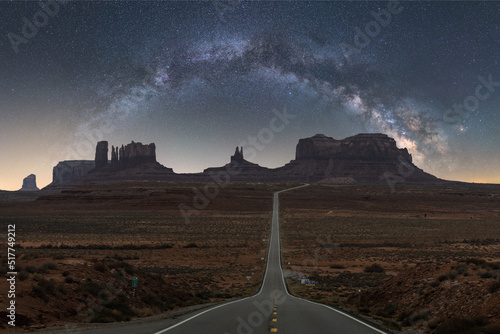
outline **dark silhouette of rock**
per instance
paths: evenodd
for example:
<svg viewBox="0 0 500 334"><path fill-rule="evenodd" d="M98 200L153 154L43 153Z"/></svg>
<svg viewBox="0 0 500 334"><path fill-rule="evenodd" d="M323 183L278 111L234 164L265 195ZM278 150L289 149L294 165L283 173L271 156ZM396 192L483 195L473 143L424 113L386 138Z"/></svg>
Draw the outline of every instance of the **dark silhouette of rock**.
<svg viewBox="0 0 500 334"><path fill-rule="evenodd" d="M67 183L78 179L88 174L91 170L95 168L95 161L91 160L66 160L58 163L53 169L53 176L52 185Z"/></svg>
<svg viewBox="0 0 500 334"><path fill-rule="evenodd" d="M412 162L412 158L406 148L402 149L397 148L395 140L384 134L377 133L375 134L360 134L340 140L333 139L322 134L318 134L310 138L300 139L296 149L296 159L350 159L379 160L396 159L400 156L407 161Z"/></svg>
<svg viewBox="0 0 500 334"><path fill-rule="evenodd" d="M412 158L406 148L401 149L397 147L395 140L384 134L377 133L373 134L360 134L340 140L336 140L321 134L308 138L300 139L296 149L296 159L282 167L275 170L276 177L280 179L293 180L304 182L353 183L386 183L389 177L398 182L415 183L425 182L429 183L440 181L439 179L423 171L412 164Z"/></svg>
<svg viewBox="0 0 500 334"><path fill-rule="evenodd" d="M412 157L406 148L398 148L395 140L384 134L375 133L373 134L360 134L339 140L319 134L309 138L300 139L296 147L296 158L281 168L270 169L245 160L242 147L237 147L229 162L224 166L207 168L202 173L188 174L175 174L173 170L162 165L156 161L156 147L154 143L145 145L133 142L125 145L111 147L111 163L108 163L108 142L104 141L98 143L96 149L95 168L88 173L89 165L77 162L64 161L54 168L54 180L52 185L72 180L64 186L68 188L72 186L110 183L135 180L215 182L219 184L235 181L242 182L298 182L388 184L392 187L395 183L433 184L446 182L422 171L412 163Z"/></svg>
<svg viewBox="0 0 500 334"><path fill-rule="evenodd" d="M132 141L130 144L121 147L119 151L118 162L119 168L124 168L129 166L141 164L150 162L151 163L156 163L156 152L155 154L156 147L154 143L146 145Z"/></svg>
<svg viewBox="0 0 500 334"><path fill-rule="evenodd" d="M36 182L36 177L34 174L30 174L30 175L25 178L24 177L22 188L18 191L36 191L41 190L37 187Z"/></svg>
<svg viewBox="0 0 500 334"><path fill-rule="evenodd" d="M101 169L107 166L108 164L108 142L106 141L101 141L99 142L98 142L96 147L95 162L95 168L97 169Z"/></svg>
<svg viewBox="0 0 500 334"><path fill-rule="evenodd" d="M114 148L116 147L112 146L111 164L112 169L113 168L117 168L119 165L118 158L119 156L118 147Z"/></svg>
<svg viewBox="0 0 500 334"><path fill-rule="evenodd" d="M241 147L241 151L237 146L236 148L235 153L232 157L231 155L231 161L237 162L239 163L243 163L244 160L243 155L243 147Z"/></svg>
<svg viewBox="0 0 500 334"><path fill-rule="evenodd" d="M213 179L217 180L221 179L228 180L224 182L237 181L263 181L272 180L273 178L272 170L264 167L262 167L257 164L245 160L243 154L243 148L236 147L235 153L230 158L230 162L222 167L214 167L208 168L203 171L203 175L208 175Z"/></svg>

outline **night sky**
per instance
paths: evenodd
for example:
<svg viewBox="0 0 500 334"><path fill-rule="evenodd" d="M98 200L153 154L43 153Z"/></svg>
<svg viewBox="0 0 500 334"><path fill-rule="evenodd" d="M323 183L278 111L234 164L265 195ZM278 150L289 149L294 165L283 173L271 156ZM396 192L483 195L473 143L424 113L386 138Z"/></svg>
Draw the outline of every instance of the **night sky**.
<svg viewBox="0 0 500 334"><path fill-rule="evenodd" d="M179 173L200 172L207 167L225 165L237 145L244 146L248 159L266 167L279 167L293 159L297 140L320 133L339 139L365 132L383 132L396 139L398 146L408 148L417 166L441 178L464 181L500 183L500 2L435 2L253 1L223 0L219 1L128 1L84 2L16 1L0 3L0 190L18 190L27 174L36 173L39 188L51 182L53 166L63 160L93 159L97 140L108 140L110 146L132 142L157 143L157 161Z"/></svg>

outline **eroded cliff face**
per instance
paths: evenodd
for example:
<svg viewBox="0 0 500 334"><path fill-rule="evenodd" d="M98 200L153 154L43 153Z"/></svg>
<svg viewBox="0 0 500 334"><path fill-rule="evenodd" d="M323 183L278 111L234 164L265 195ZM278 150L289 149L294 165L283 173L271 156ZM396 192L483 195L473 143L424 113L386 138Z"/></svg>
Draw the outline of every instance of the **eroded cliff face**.
<svg viewBox="0 0 500 334"><path fill-rule="evenodd" d="M62 184L76 180L88 174L91 170L95 168L95 161L89 160L68 160L59 162L53 169L53 174L52 185Z"/></svg>
<svg viewBox="0 0 500 334"><path fill-rule="evenodd" d="M23 183L22 188L18 191L38 191L39 189L36 184L36 177L34 174L30 174L30 175L23 179Z"/></svg>
<svg viewBox="0 0 500 334"><path fill-rule="evenodd" d="M142 143L133 141L129 144L118 147L111 146L111 160L108 164L108 142L106 141L97 142L95 160L95 169L102 169L108 167L119 169L127 168L129 167L146 163L156 163L156 147L154 143L143 145Z"/></svg>
<svg viewBox="0 0 500 334"><path fill-rule="evenodd" d="M420 169L412 163L412 157L406 148L398 148L394 139L384 134L374 133L376 134L360 134L339 140L319 134L309 138L300 139L296 149L296 159L282 167L275 170L275 176L280 179L286 179L290 181L311 182L352 183L382 183L391 182L426 183L440 182L440 180Z"/></svg>
<svg viewBox="0 0 500 334"><path fill-rule="evenodd" d="M336 140L321 134L318 134L310 138L300 139L296 149L296 159L352 159L375 160L393 160L401 157L411 163L412 159L406 148L402 149L398 148L394 139L384 134L360 134L340 140Z"/></svg>

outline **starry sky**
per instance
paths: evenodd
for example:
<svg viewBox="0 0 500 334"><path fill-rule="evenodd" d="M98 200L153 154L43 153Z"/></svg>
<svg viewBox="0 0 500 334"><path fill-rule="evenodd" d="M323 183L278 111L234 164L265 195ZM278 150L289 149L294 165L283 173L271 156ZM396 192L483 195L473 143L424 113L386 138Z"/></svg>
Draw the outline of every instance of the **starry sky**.
<svg viewBox="0 0 500 334"><path fill-rule="evenodd" d="M441 178L462 181L500 183L500 2L418 1L252 1L228 0L206 1L50 1L0 1L0 190L18 190L25 176L35 173L40 188L51 182L52 168L58 161L93 159L97 140L108 140L110 146L132 142L157 143L157 161L179 173L200 172L207 167L225 165L237 145L244 146L247 159L266 167L279 167L293 159L297 140L320 133L339 139L365 132L383 132L394 138L399 147L407 147L418 167Z"/></svg>

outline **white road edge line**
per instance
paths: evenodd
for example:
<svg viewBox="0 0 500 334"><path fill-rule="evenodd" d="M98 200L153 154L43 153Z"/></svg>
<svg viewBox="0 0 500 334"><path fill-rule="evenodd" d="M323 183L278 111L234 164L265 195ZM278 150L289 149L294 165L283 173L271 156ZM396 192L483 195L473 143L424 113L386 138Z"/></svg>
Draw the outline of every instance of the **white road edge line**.
<svg viewBox="0 0 500 334"><path fill-rule="evenodd" d="M162 330L154 333L155 334L161 334L169 331L179 326L200 316L204 314L219 308L235 303L243 301L250 298L253 298L261 294L262 292L268 271L270 251L271 246L272 234L269 238L269 243L267 259L265 275L264 276L261 287L258 293L252 296L222 304L208 309L178 323ZM303 187L308 186L309 184L301 186L292 188L279 191L278 193ZM271 220L271 234L272 232L273 217ZM279 229L278 231L278 242L279 240ZM274 214L274 205L273 207L273 216ZM281 254L281 250L279 250L280 254ZM273 199L274 202L274 196ZM281 264L280 267L281 270Z"/></svg>
<svg viewBox="0 0 500 334"><path fill-rule="evenodd" d="M291 295L288 290L284 277L282 266L281 255L281 248L280 227L278 230L278 242L280 257L280 266L281 276L285 290L286 294L292 298L301 300L327 308L336 312L361 324L365 326L382 334L388 334L386 332L374 327L369 324L362 321L348 314L327 305L315 302L305 299ZM278 218L277 216L278 223L279 228L279 204L278 205ZM279 202L279 195L282 191L277 192L278 196L278 204ZM299 188L307 186L307 185L296 187ZM297 188L287 189L290 190ZM274 205L273 208L274 210Z"/></svg>

